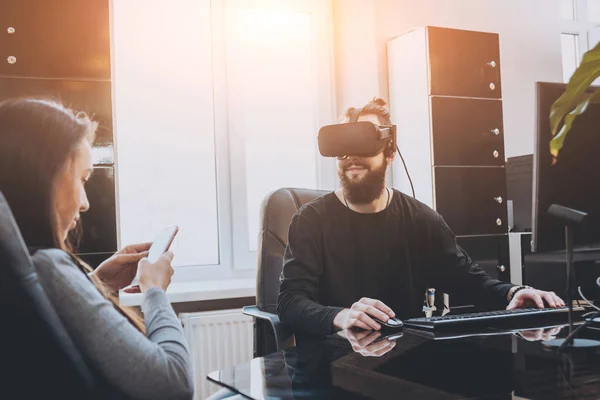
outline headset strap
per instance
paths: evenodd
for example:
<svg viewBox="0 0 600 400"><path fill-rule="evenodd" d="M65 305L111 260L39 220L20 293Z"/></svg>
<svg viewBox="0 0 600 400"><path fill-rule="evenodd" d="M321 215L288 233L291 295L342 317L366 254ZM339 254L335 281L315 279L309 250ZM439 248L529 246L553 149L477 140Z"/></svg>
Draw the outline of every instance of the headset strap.
<svg viewBox="0 0 600 400"><path fill-rule="evenodd" d="M350 121L348 122L354 123L352 122L357 122L359 116L362 110L362 108L358 108L358 109L353 110L352 114L351 112Z"/></svg>

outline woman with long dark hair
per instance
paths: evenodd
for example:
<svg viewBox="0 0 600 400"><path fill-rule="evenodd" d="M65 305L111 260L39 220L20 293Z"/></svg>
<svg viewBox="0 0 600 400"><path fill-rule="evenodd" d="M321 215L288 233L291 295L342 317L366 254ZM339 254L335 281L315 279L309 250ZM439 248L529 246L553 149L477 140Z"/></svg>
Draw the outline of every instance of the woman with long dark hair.
<svg viewBox="0 0 600 400"><path fill-rule="evenodd" d="M149 244L127 246L93 270L75 256L70 238L79 224L80 214L90 208L84 187L92 172L91 148L97 125L83 113L76 113L57 102L33 98L11 100L0 103L0 190L6 198L27 245L30 249L41 283L81 353L108 386L129 397L143 399L190 399L193 395L193 379L189 352L181 326L165 294L173 273L171 262L173 254L167 251L154 265L145 258ZM119 306L115 294L130 283L139 269L139 287L143 295L142 316L133 310Z"/></svg>

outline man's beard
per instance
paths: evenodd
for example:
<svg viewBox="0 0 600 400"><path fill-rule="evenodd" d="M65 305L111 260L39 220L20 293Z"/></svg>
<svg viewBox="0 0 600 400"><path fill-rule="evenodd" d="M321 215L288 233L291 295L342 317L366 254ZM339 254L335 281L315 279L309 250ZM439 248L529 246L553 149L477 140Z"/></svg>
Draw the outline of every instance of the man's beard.
<svg viewBox="0 0 600 400"><path fill-rule="evenodd" d="M354 204L367 204L372 202L380 196L384 189L385 185L385 175L387 166L385 162L375 169L369 169L365 164L350 162L342 168L337 170L345 196L348 201ZM345 172L352 166L357 166L367 168L365 175L361 179L355 180L349 179Z"/></svg>

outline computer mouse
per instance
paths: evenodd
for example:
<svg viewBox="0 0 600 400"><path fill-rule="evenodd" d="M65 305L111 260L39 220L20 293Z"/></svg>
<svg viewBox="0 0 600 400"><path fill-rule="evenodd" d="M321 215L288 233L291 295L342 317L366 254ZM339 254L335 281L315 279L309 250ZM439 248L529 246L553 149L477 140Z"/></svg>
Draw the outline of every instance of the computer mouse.
<svg viewBox="0 0 600 400"><path fill-rule="evenodd" d="M403 322L400 319L396 318L389 318L387 322L382 321L377 318L372 317L376 322L385 327L390 328L400 328L403 326Z"/></svg>

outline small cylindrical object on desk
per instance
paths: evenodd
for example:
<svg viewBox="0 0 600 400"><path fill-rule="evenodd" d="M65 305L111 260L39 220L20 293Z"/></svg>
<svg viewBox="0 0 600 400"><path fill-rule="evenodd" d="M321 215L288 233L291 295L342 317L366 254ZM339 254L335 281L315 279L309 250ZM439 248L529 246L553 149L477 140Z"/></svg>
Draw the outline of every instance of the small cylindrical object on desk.
<svg viewBox="0 0 600 400"><path fill-rule="evenodd" d="M435 303L435 288L428 288L427 291L427 306L429 307L433 307Z"/></svg>

